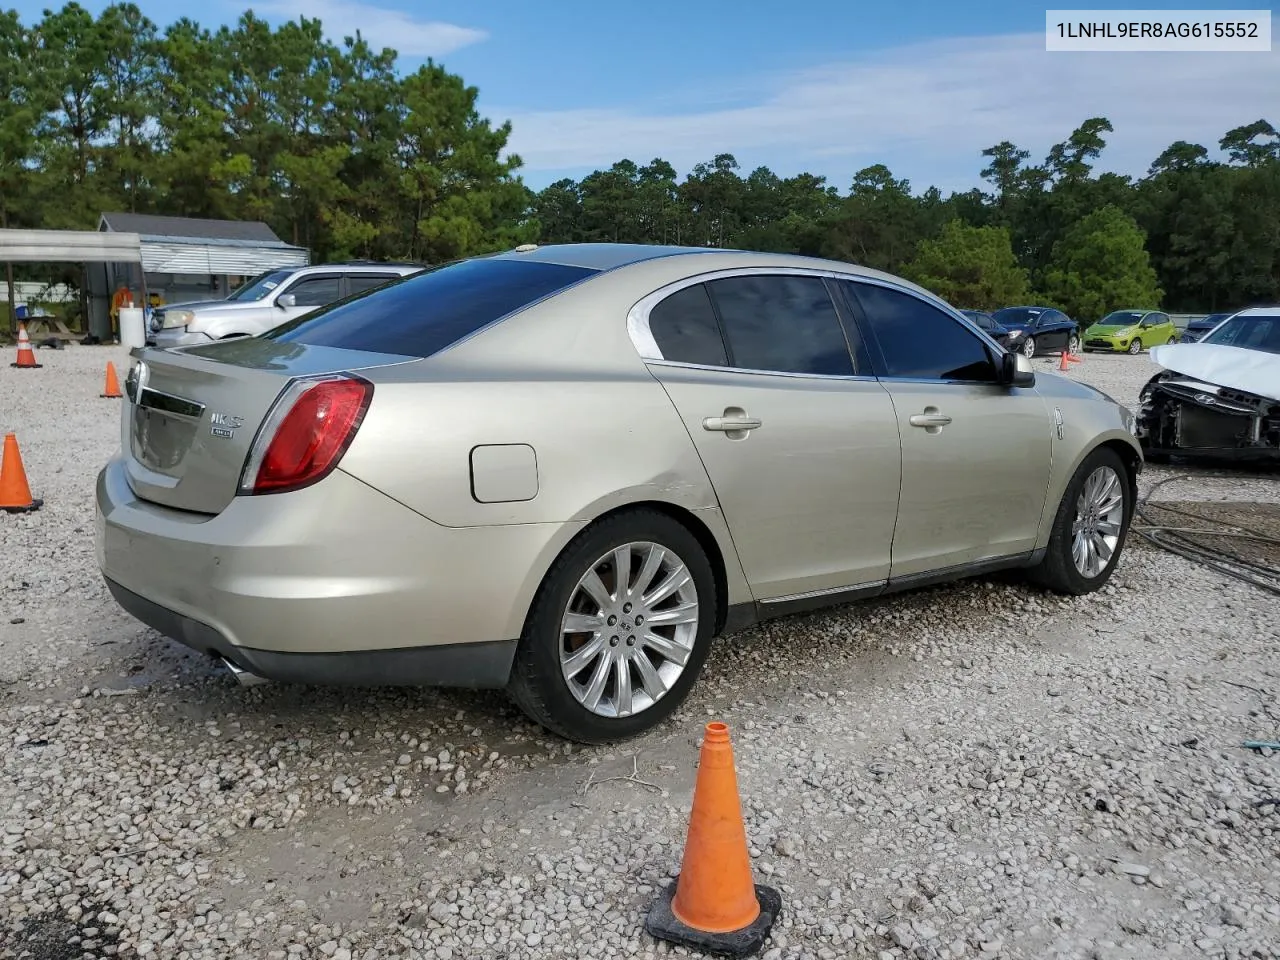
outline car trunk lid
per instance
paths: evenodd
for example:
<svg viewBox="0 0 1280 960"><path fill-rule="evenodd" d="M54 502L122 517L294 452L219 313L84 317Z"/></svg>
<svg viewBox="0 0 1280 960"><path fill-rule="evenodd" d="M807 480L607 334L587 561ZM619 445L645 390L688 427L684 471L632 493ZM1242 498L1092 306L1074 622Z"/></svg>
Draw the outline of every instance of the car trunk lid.
<svg viewBox="0 0 1280 960"><path fill-rule="evenodd" d="M251 338L245 338L182 350L134 350L137 362L126 380L127 399L123 410L122 439L130 485L139 498L168 507L206 514L217 514L233 500L254 440L277 398L292 379L411 362L414 358Z"/></svg>

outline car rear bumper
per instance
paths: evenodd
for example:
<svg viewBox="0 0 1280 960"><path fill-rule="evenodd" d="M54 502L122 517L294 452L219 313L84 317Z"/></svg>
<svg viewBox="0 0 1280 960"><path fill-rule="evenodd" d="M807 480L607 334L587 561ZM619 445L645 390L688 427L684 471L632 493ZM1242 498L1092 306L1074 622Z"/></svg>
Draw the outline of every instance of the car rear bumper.
<svg viewBox="0 0 1280 960"><path fill-rule="evenodd" d="M267 678L298 682L492 687L504 685L526 610L542 572L581 524L529 524L458 528L437 525L339 470L312 487L286 494L237 498L218 516L184 513L139 500L128 485L122 457L116 457L98 475L95 541L99 567L118 603L139 620L191 648L228 659L242 669Z"/></svg>
<svg viewBox="0 0 1280 960"><path fill-rule="evenodd" d="M502 641L327 653L299 653L251 648L233 644L215 628L144 598L107 577L105 582L119 606L146 625L196 651L227 660L243 671L272 681L335 686L418 686L496 688L506 685L518 641Z"/></svg>

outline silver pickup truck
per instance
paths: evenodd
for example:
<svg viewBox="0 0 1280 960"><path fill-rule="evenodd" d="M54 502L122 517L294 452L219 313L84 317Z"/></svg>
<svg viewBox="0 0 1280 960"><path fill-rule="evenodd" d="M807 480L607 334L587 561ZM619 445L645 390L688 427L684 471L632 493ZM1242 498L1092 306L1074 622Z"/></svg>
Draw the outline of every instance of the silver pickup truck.
<svg viewBox="0 0 1280 960"><path fill-rule="evenodd" d="M289 320L336 301L374 288L425 269L421 264L346 263L307 266L267 272L246 283L225 299L170 304L156 308L151 316L147 339L148 346L167 347L192 345L240 336L261 334Z"/></svg>

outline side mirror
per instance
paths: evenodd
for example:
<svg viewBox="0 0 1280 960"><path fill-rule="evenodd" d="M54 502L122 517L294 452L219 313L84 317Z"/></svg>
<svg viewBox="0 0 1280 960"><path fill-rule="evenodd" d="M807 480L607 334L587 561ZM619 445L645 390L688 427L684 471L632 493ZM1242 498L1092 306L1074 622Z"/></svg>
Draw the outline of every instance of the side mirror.
<svg viewBox="0 0 1280 960"><path fill-rule="evenodd" d="M291 293L285 293L278 297L276 301L277 308L285 309L296 307L296 296Z"/></svg>
<svg viewBox="0 0 1280 960"><path fill-rule="evenodd" d="M1000 375L1000 385L1010 387L1032 387L1035 383L1035 373L1030 360L1021 353L1006 352L1001 356Z"/></svg>

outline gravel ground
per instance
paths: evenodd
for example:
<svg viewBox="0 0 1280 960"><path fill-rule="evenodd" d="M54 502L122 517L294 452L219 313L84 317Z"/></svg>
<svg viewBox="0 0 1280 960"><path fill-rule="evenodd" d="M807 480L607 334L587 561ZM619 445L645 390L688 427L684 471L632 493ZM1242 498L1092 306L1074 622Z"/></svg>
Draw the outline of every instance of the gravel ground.
<svg viewBox="0 0 1280 960"><path fill-rule="evenodd" d="M121 347L39 351L43 371L0 370L0 430L16 429L40 513L0 517L6 576L0 583L0 957L315 958L602 958L686 955L642 933L643 914L680 862L701 726L712 717L730 723L757 879L780 889L786 905L763 956L778 959L1280 957L1280 758L1239 744L1280 737L1276 599L1134 539L1109 587L1094 596L1064 600L994 577L757 627L719 643L689 704L662 728L619 749L570 747L530 726L497 693L240 688L222 671L141 627L116 608L101 585L92 556L92 479L118 443L118 402L98 398L106 360L127 369ZM1254 505L1280 502L1276 478L1152 467L1143 481L1195 473L1158 491L1161 501ZM1131 404L1153 368L1148 359L1091 355L1070 373Z"/></svg>

